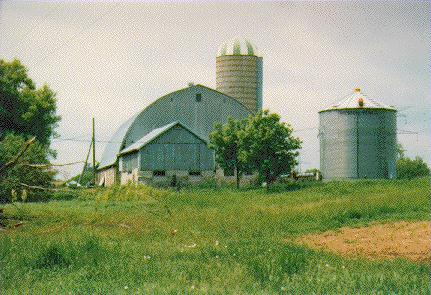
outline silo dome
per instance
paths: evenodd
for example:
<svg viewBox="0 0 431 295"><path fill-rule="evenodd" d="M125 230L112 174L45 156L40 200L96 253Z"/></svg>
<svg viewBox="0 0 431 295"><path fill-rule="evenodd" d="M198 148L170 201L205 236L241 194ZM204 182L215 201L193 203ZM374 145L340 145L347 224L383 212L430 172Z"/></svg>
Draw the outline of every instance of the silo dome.
<svg viewBox="0 0 431 295"><path fill-rule="evenodd" d="M260 56L257 47L251 42L248 39L244 38L234 38L230 40L225 42L219 46L217 53L217 57L222 56L236 55L255 56Z"/></svg>
<svg viewBox="0 0 431 295"><path fill-rule="evenodd" d="M262 110L263 90L263 59L259 54L256 46L252 44L249 40L242 38L235 38L224 43L219 47L216 59L216 90L226 94L234 98L242 104L249 110L254 113Z"/></svg>
<svg viewBox="0 0 431 295"><path fill-rule="evenodd" d="M386 178L396 178L396 109L370 98L358 89L341 101L319 112L320 166L323 178L330 179Z"/></svg>

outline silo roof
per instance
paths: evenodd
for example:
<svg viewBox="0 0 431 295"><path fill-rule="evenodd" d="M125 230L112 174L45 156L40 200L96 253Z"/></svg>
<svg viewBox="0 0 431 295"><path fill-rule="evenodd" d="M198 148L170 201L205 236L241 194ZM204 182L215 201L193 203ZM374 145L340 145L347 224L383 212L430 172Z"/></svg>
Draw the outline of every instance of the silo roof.
<svg viewBox="0 0 431 295"><path fill-rule="evenodd" d="M345 98L339 102L333 105L326 109L319 111L321 112L333 110L344 110L365 109L373 109L388 110L397 111L393 106L386 105L373 99L369 97L365 94L358 88L353 91L355 92L350 94Z"/></svg>
<svg viewBox="0 0 431 295"><path fill-rule="evenodd" d="M260 56L259 52L256 46L246 38L234 38L230 40L225 42L218 48L217 57L222 56L236 55L253 56Z"/></svg>

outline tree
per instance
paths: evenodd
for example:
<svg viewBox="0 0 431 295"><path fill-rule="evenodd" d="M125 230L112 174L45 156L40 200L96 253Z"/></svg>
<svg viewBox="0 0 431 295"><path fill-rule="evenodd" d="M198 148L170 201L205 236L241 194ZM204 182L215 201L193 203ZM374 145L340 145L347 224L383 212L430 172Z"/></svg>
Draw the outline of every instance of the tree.
<svg viewBox="0 0 431 295"><path fill-rule="evenodd" d="M38 163L41 164L48 164L49 153L47 151L46 147L37 142L34 142L29 146L19 159L16 164L2 173L0 180L0 203L8 202L12 201L12 196L17 195L21 196L25 195L27 200L37 200L44 196L43 191L33 190L26 192L24 184L25 185L44 187L50 186L55 174L53 171L29 166L28 164ZM26 141L23 136L12 134L7 134L0 142L0 167L14 159L18 152L24 146Z"/></svg>
<svg viewBox="0 0 431 295"><path fill-rule="evenodd" d="M397 151L397 160L402 159L405 157L405 151L406 151L400 143L397 143L396 149Z"/></svg>
<svg viewBox="0 0 431 295"><path fill-rule="evenodd" d="M11 201L11 196L17 196L20 191L25 199L36 200L46 195L40 187L50 186L55 174L52 170L34 166L29 164L49 164L49 159L55 157L55 152L49 148L50 143L60 119L56 114L56 99L55 94L46 84L37 89L34 83L28 76L28 70L17 60L9 62L0 59L0 202ZM30 188L38 187L36 191L27 192L23 187Z"/></svg>
<svg viewBox="0 0 431 295"><path fill-rule="evenodd" d="M417 156L414 160L406 157L403 157L398 160L396 164L397 174L397 178L402 179L412 179L418 177L430 176L430 170L426 163L424 162L422 158L418 157Z"/></svg>
<svg viewBox="0 0 431 295"><path fill-rule="evenodd" d="M236 171L236 182L237 188L239 188L240 178L242 174L245 170L247 165L239 159L240 147L239 131L243 129L245 125L245 120L240 121L229 118L227 123L225 125L219 124L215 124L215 130L209 135L210 141L210 147L215 150L215 159L217 164L225 171Z"/></svg>
<svg viewBox="0 0 431 295"><path fill-rule="evenodd" d="M246 121L245 128L241 129L239 133L240 143L240 151L239 158L241 162L248 163L254 170L258 171L260 180L265 181L267 186L276 180L282 173L289 173L298 162L296 158L299 153L298 151L301 147L301 140L292 135L293 131L292 127L288 124L280 122L280 116L266 110L258 113L254 116L250 116Z"/></svg>
<svg viewBox="0 0 431 295"><path fill-rule="evenodd" d="M56 115L56 100L55 93L45 84L40 88L37 89L34 83L28 76L28 70L22 65L20 61L15 59L11 63L0 59L0 140L5 137L7 133L19 134L27 139L35 136L38 142L42 145L48 147L52 137L55 133L54 129L57 127L60 117Z"/></svg>

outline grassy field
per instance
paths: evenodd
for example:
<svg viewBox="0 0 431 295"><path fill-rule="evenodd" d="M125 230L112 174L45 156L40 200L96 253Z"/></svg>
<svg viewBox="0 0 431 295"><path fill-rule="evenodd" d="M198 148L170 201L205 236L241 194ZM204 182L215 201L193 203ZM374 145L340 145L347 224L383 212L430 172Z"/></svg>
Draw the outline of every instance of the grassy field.
<svg viewBox="0 0 431 295"><path fill-rule="evenodd" d="M261 189L207 188L186 189L180 192L158 190L145 187L126 187L92 191L79 198L41 203L11 204L4 206L4 214L9 225L22 220L22 226L0 230L0 294L44 293L101 294L113 293L118 294L140 293L171 294L205 293L266 294L273 293L318 294L430 294L429 265L411 262L403 259L370 261L363 258L349 259L327 252L313 250L295 243L296 239L306 234L323 232L346 226L361 226L378 222L430 220L430 184L428 178L409 181L377 181L333 182L299 186L278 186L268 193Z"/></svg>

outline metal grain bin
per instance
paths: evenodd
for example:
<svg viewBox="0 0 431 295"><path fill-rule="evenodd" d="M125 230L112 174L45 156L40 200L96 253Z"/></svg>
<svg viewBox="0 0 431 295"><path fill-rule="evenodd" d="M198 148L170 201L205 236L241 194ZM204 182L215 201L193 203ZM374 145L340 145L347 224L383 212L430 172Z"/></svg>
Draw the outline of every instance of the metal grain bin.
<svg viewBox="0 0 431 295"><path fill-rule="evenodd" d="M330 179L387 178L391 179L396 177L396 111L393 107L387 106L369 98L357 88L355 92L339 103L329 108L319 112L320 126L319 130L320 144L320 168L324 179Z"/></svg>
<svg viewBox="0 0 431 295"><path fill-rule="evenodd" d="M262 98L263 64L262 57L259 56L256 46L246 39L237 38L222 44L219 48L216 59L216 89L221 92L226 94L236 99L253 112L261 111L262 107Z"/></svg>

